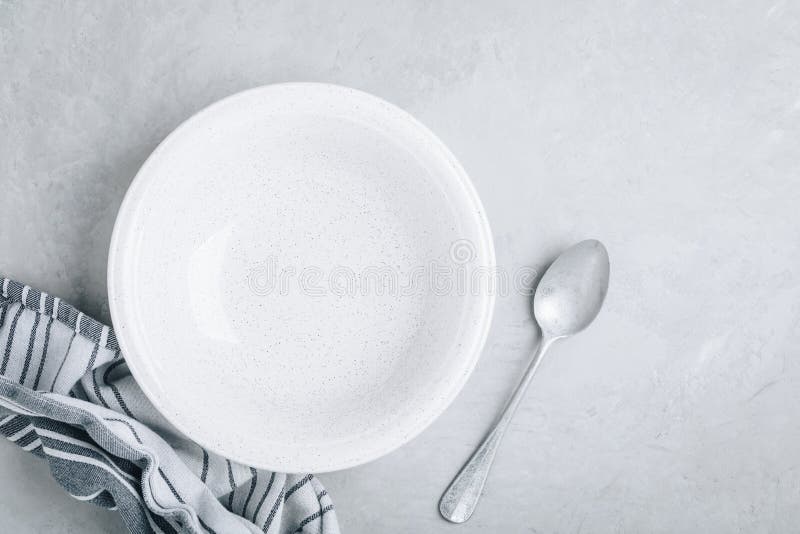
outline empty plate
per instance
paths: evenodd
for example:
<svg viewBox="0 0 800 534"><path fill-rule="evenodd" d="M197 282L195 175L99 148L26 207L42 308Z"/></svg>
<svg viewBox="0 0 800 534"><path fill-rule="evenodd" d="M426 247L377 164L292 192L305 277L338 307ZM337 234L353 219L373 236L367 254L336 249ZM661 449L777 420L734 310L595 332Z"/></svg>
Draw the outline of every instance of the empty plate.
<svg viewBox="0 0 800 534"><path fill-rule="evenodd" d="M133 375L155 407L181 432L215 453L252 466L286 472L331 471L375 459L410 440L435 419L455 397L475 365L490 323L494 299L487 274L495 266L491 235L481 204L463 169L442 143L410 115L378 98L347 88L322 84L281 84L254 89L226 98L189 119L162 142L139 171L124 200L114 228L109 257L109 299L116 333Z"/></svg>

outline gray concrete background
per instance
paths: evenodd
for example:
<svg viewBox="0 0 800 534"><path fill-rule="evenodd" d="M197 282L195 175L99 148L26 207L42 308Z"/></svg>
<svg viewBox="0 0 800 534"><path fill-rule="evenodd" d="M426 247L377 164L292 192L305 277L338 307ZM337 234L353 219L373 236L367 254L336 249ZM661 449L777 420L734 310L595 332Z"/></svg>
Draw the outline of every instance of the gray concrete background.
<svg viewBox="0 0 800 534"><path fill-rule="evenodd" d="M800 532L800 215L800 5L790 2L374 2L192 2L0 2L0 271L62 297L99 318L108 321L105 278L107 247L117 207L137 168L160 140L191 113L226 95L256 85L286 81L327 81L353 86L374 93L410 111L439 134L462 161L481 194L493 228L499 263L507 269L542 265L570 243L589 236L605 240L612 256L612 283L606 308L588 332L555 348L538 375L502 447L480 508L468 525L452 526L437 517L437 499L501 406L537 338L525 298L514 294L499 298L492 332L474 376L451 408L423 435L393 454L363 467L320 476L335 500L344 533L523 532L551 533ZM0 532L113 532L123 528L115 515L69 499L48 477L46 467L9 444L0 444Z"/></svg>

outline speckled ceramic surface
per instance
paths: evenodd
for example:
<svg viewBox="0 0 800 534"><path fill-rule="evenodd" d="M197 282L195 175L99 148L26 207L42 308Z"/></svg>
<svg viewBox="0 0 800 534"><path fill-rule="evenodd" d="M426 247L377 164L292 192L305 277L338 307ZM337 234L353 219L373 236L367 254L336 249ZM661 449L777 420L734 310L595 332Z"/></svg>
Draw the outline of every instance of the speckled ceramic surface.
<svg viewBox="0 0 800 534"><path fill-rule="evenodd" d="M464 171L443 144L428 130L403 111L375 97L343 87L320 84L282 84L253 89L222 100L194 116L168 137L147 160L128 191L116 221L109 257L109 297L114 326L133 373L152 402L180 430L215 452L251 465L288 472L336 470L368 461L399 447L426 427L454 398L474 366L490 323L493 297L485 284L458 284L477 270L495 264L491 235L479 201Z"/></svg>

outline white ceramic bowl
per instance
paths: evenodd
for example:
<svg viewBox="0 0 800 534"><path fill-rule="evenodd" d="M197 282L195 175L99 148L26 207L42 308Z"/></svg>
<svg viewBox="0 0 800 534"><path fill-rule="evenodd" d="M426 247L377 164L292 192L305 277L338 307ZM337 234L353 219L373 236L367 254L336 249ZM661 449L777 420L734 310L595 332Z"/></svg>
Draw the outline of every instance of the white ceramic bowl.
<svg viewBox="0 0 800 534"><path fill-rule="evenodd" d="M136 381L159 411L184 434L216 453L251 466L287 472L328 471L353 466L376 458L404 444L430 424L456 396L476 363L490 324L494 298L479 269L495 266L491 234L481 204L463 169L442 143L410 115L378 98L349 88L320 84L282 84L253 89L226 98L191 117L163 141L138 172L119 211L111 243L108 274L110 306L116 334Z"/></svg>

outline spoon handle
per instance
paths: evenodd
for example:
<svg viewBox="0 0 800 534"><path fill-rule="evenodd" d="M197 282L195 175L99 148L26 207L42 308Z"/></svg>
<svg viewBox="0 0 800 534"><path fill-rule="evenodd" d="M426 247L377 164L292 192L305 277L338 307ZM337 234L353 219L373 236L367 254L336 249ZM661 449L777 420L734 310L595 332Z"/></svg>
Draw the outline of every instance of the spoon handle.
<svg viewBox="0 0 800 534"><path fill-rule="evenodd" d="M554 340L544 337L539 345L521 380L508 401L502 413L491 430L456 476L442 496L439 505L439 511L443 518L454 523L462 523L468 520L476 507L497 450L507 427L511 420L546 351Z"/></svg>

